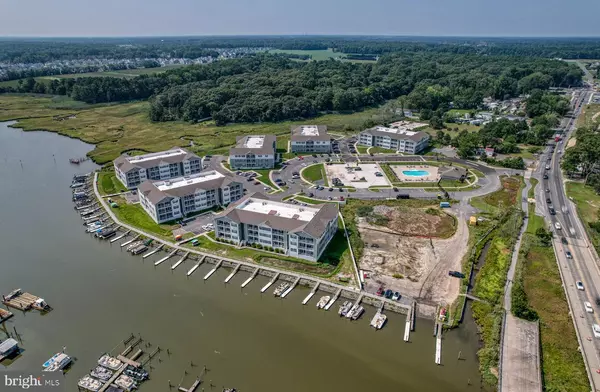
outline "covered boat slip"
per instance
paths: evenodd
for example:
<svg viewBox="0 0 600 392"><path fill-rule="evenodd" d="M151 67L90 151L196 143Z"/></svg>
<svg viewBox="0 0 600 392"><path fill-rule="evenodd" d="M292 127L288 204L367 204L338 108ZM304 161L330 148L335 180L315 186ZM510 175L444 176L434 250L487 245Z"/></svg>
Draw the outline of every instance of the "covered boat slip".
<svg viewBox="0 0 600 392"><path fill-rule="evenodd" d="M17 341L11 338L8 339L0 343L0 361L1 361L15 353L19 350L18 343Z"/></svg>

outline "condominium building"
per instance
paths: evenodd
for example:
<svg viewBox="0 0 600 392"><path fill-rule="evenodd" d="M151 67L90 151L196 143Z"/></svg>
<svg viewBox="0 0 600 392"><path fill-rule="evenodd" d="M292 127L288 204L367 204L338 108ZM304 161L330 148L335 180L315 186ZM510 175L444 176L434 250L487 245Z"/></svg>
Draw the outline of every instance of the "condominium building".
<svg viewBox="0 0 600 392"><path fill-rule="evenodd" d="M243 197L243 187L242 183L230 180L222 174L216 171L206 171L189 176L181 177L163 181L145 181L139 186L138 191L141 206L155 222L161 223L181 218L191 213L208 209L218 206L225 206Z"/></svg>
<svg viewBox="0 0 600 392"><path fill-rule="evenodd" d="M135 156L122 155L114 160L113 164L117 178L129 189L133 189L146 180L164 180L181 176L188 176L200 172L202 168L201 158L190 152L182 148L175 148L166 151Z"/></svg>
<svg viewBox="0 0 600 392"><path fill-rule="evenodd" d="M381 126L376 127L365 130L359 134L358 144L366 146L371 146L384 148L410 154L416 154L427 148L430 138L427 133L419 131L412 131L402 128L389 128Z"/></svg>
<svg viewBox="0 0 600 392"><path fill-rule="evenodd" d="M237 138L236 146L230 149L229 165L233 169L265 169L274 168L276 160L276 135L250 135Z"/></svg>
<svg viewBox="0 0 600 392"><path fill-rule="evenodd" d="M292 127L291 134L291 152L296 153L302 152L309 153L327 153L331 152L331 140L329 135L327 132L327 127L323 125L300 125L302 126Z"/></svg>
<svg viewBox="0 0 600 392"><path fill-rule="evenodd" d="M282 250L287 255L314 261L318 260L335 234L338 228L338 213L337 206L331 203L325 203L321 205L301 206L271 200L258 192L243 198L230 206L214 219L216 237L228 240L240 245L259 244L264 246Z"/></svg>

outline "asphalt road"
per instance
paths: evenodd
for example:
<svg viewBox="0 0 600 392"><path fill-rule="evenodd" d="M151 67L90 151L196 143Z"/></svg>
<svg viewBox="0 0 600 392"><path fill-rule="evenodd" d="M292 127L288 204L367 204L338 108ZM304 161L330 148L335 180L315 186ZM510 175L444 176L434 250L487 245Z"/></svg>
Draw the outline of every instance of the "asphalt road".
<svg viewBox="0 0 600 392"><path fill-rule="evenodd" d="M600 289L600 271L597 261L597 256L587 237L574 205L566 195L563 178L560 168L560 160L568 139L575 127L576 120L592 92L586 90L578 93L572 102L573 116L566 123L564 141L557 144L554 153L548 147L534 176L541 180L540 185L536 189L536 203L538 207L544 214L550 229L555 234L553 242L565 289L583 352L583 354L594 391L600 391L600 353L600 339L595 337L592 328L593 323L600 325L600 306L596 305L596 299L600 297L598 289ZM594 313L585 312L584 301L590 302L594 309ZM576 286L577 281L583 282L584 290L578 290ZM555 207L556 215L550 215L549 206ZM572 259L565 256L568 250L572 255ZM548 179L542 179L544 172L548 175ZM561 225L560 230L555 227L557 222ZM547 197L551 199L551 204L546 202ZM550 169L545 169L548 164ZM551 161L546 160L551 157Z"/></svg>

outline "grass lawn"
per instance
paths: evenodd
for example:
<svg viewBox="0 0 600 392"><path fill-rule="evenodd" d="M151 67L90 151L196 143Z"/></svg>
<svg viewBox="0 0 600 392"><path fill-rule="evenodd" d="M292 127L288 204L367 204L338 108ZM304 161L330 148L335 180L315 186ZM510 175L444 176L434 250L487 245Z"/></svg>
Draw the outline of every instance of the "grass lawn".
<svg viewBox="0 0 600 392"><path fill-rule="evenodd" d="M369 149L369 153L377 154L382 153L384 154L389 153L396 153L396 151L392 149L387 149L380 147L372 147Z"/></svg>
<svg viewBox="0 0 600 392"><path fill-rule="evenodd" d="M532 177L532 178L529 179L529 181L531 185L530 189L529 189L527 197L530 198L534 198L534 195L535 189L539 182L537 179Z"/></svg>
<svg viewBox="0 0 600 392"><path fill-rule="evenodd" d="M446 128L442 130L444 133L448 134L453 138L457 136L461 131L465 130L468 132L473 132L477 131L482 127L468 124L445 123ZM433 128L429 126L421 129L420 130L428 133L435 138L439 130Z"/></svg>
<svg viewBox="0 0 600 392"><path fill-rule="evenodd" d="M357 152L360 154L367 154L367 149L368 151L369 147L360 145L357 144L356 147Z"/></svg>
<svg viewBox="0 0 600 392"><path fill-rule="evenodd" d="M312 60L326 60L330 58L343 58L345 55L339 52L334 52L330 49L324 50L284 50L274 49L269 51L269 53L276 54L280 54L284 53L291 54L304 55L308 55L312 56Z"/></svg>
<svg viewBox="0 0 600 392"><path fill-rule="evenodd" d="M593 126L597 127L600 123L600 108L600 104L590 104L584 106L582 113L577 120L577 127L588 126L593 127Z"/></svg>
<svg viewBox="0 0 600 392"><path fill-rule="evenodd" d="M173 227L167 224L160 224L155 223L139 204L127 204L123 198L115 198L114 201L118 203L119 207L111 209L119 220L132 226L140 228L141 230L155 234L167 240L172 241L173 237L172 233Z"/></svg>
<svg viewBox="0 0 600 392"><path fill-rule="evenodd" d="M322 200L318 200L302 196L295 196L294 199L300 202L306 203L309 204L318 205L326 203L337 203L336 201Z"/></svg>
<svg viewBox="0 0 600 392"><path fill-rule="evenodd" d="M471 205L485 213L494 214L507 207L515 205L522 183L522 177L513 177L501 176L502 189L484 196L476 197L471 199Z"/></svg>
<svg viewBox="0 0 600 392"><path fill-rule="evenodd" d="M320 163L309 166L305 168L301 171L301 176L306 180L312 183L319 181L324 181L326 187L328 183L326 174L324 164Z"/></svg>
<svg viewBox="0 0 600 392"><path fill-rule="evenodd" d="M225 126L217 126L211 121L195 124L182 121L158 122L151 122L148 115L149 107L148 102L137 102L108 105L89 105L62 97L5 94L0 96L0 121L20 119L16 125L25 130L47 130L95 144L96 148L88 154L96 163L103 164L111 161L125 151L134 150L153 152L169 149L176 146L185 147L200 155L226 153L231 146L235 144L236 136L255 134L273 134L283 137L288 137L291 126L304 124L306 120L256 124L236 124ZM366 120L379 118L380 109L373 108L351 114L329 114L317 117L311 121L327 126L330 131L345 134L361 129ZM58 121L53 116L66 116L72 114L75 118ZM194 146L188 147L193 140Z"/></svg>
<svg viewBox="0 0 600 392"><path fill-rule="evenodd" d="M566 184L567 195L575 202L579 216L582 220L589 236L597 251L600 252L600 232L590 227L590 223L598 222L600 214L600 195L596 194L594 190L590 186L586 186L582 183L568 182Z"/></svg>
<svg viewBox="0 0 600 392"><path fill-rule="evenodd" d="M101 171L98 176L98 189L101 195L105 195L117 193L122 192L126 192L128 189L118 180L114 171Z"/></svg>

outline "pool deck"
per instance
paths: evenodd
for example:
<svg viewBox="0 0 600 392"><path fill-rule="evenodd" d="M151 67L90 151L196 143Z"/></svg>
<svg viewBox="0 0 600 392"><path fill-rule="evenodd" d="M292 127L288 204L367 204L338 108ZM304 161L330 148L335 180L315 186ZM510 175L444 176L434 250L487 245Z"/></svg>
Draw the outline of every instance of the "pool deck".
<svg viewBox="0 0 600 392"><path fill-rule="evenodd" d="M405 182L435 182L439 180L439 169L437 166L421 165L416 164L414 165L390 165L390 167L396 175L400 181ZM425 171L430 174L423 176L413 176L404 174L405 171Z"/></svg>

